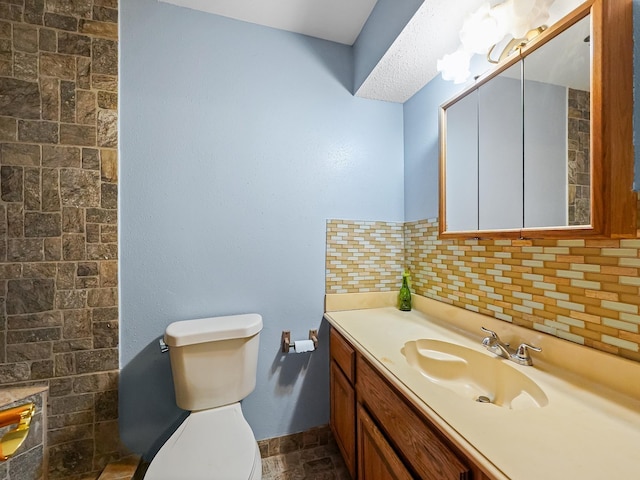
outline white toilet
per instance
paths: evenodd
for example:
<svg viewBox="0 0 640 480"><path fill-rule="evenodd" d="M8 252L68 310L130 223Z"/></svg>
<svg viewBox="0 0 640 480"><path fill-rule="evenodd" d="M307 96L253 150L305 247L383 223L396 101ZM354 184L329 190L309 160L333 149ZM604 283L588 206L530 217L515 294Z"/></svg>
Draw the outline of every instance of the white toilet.
<svg viewBox="0 0 640 480"><path fill-rule="evenodd" d="M262 327L262 318L258 313L173 322L167 327L163 340L168 344L177 406L192 412L161 448L152 461L145 476L145 480L260 480L262 475L260 454L254 434L244 417L239 402L255 389L259 338Z"/></svg>

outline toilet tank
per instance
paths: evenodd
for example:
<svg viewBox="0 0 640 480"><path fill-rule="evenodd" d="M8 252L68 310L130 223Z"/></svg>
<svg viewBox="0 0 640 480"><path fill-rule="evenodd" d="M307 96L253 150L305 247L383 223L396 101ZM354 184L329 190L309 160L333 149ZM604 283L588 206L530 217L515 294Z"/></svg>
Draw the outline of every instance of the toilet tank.
<svg viewBox="0 0 640 480"><path fill-rule="evenodd" d="M165 330L164 341L169 347L170 359L177 405L181 408L190 411L207 409L238 402L251 393L255 387L259 344L259 334L262 328L262 317L258 314L245 314L172 322Z"/></svg>

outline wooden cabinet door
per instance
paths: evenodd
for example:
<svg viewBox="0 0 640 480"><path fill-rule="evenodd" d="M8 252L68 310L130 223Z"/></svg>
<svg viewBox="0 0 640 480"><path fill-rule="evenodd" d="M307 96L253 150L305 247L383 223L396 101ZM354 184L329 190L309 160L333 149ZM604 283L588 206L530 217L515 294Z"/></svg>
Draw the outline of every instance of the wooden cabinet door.
<svg viewBox="0 0 640 480"><path fill-rule="evenodd" d="M358 453L358 480L412 480L412 476L362 406L358 404L357 421Z"/></svg>
<svg viewBox="0 0 640 480"><path fill-rule="evenodd" d="M355 392L354 388L334 361L330 361L330 406L331 410L330 421L331 427L337 444L341 452L346 465L352 478L355 478L356 468L356 431Z"/></svg>

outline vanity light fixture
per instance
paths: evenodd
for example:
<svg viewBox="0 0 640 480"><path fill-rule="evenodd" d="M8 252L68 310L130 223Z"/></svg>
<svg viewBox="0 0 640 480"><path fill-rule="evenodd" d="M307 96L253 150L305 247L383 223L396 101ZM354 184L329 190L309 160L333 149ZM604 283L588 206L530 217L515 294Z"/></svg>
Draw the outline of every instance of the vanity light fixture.
<svg viewBox="0 0 640 480"><path fill-rule="evenodd" d="M446 55L437 62L437 70L441 72L443 80L450 80L457 84L466 82L470 75L470 62L473 55L477 54L486 55L489 62L497 63L527 43L540 33L546 29L545 23L549 18L549 8L554 0L507 0L491 8L490 3L485 3L476 11L467 16L460 32L461 45L454 53ZM491 55L496 47L504 42L506 38L512 38L508 42L497 60L492 59Z"/></svg>
<svg viewBox="0 0 640 480"><path fill-rule="evenodd" d="M522 38L513 38L504 48L498 59L492 58L492 53L496 46L497 45L492 46L487 54L487 59L490 63L497 64L508 56L524 46L548 28L545 24L531 30Z"/></svg>

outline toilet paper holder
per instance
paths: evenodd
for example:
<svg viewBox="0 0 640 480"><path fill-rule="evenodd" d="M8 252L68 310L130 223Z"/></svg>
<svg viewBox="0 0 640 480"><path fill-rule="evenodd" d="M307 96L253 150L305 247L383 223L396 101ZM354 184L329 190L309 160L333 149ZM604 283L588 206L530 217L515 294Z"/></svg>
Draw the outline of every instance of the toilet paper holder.
<svg viewBox="0 0 640 480"><path fill-rule="evenodd" d="M289 353L290 349L294 344L291 339L290 331L282 331L281 340L281 349L282 353ZM318 333L317 329L309 330L309 334L308 339L313 341L314 346L317 350L318 344L318 336L317 338Z"/></svg>

